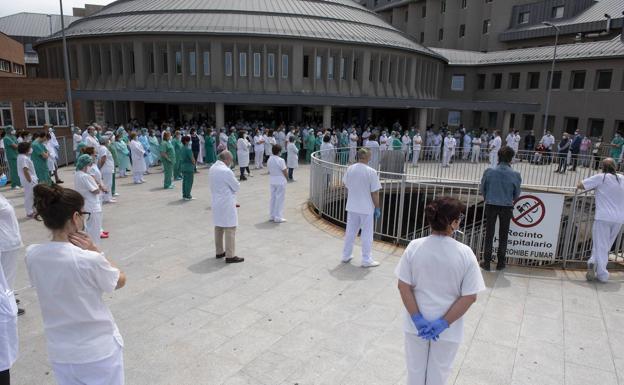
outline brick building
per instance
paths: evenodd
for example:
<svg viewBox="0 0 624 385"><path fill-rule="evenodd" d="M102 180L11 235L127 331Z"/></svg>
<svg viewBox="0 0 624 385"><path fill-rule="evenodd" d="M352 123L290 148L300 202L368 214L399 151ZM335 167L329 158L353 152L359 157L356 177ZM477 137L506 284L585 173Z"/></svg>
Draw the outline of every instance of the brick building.
<svg viewBox="0 0 624 385"><path fill-rule="evenodd" d="M25 62L22 44L12 39L0 31L0 77L4 78L7 77L25 77Z"/></svg>

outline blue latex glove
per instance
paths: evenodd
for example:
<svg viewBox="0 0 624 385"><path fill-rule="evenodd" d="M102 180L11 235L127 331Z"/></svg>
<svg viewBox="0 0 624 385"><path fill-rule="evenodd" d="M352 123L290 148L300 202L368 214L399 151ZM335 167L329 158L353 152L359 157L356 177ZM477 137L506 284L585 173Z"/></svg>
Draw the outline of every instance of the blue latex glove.
<svg viewBox="0 0 624 385"><path fill-rule="evenodd" d="M425 331L422 337L427 340L432 340L437 341L441 333L449 327L448 322L444 318L440 318L430 323L429 329Z"/></svg>
<svg viewBox="0 0 624 385"><path fill-rule="evenodd" d="M423 317L421 313L415 313L411 315L410 314L411 319L419 333L419 335L423 335L425 332L429 331L430 325L429 321L428 321Z"/></svg>
<svg viewBox="0 0 624 385"><path fill-rule="evenodd" d="M374 211L374 219L377 220L381 217L381 209L379 208L375 208Z"/></svg>

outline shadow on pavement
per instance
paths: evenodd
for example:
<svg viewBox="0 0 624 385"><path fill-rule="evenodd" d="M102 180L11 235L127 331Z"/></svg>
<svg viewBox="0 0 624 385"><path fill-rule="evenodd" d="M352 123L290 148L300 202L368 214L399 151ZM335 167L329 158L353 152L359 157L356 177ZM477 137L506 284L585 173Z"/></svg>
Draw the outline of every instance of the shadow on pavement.
<svg viewBox="0 0 624 385"><path fill-rule="evenodd" d="M355 281L364 279L370 272L370 269L360 267L360 266L352 265L353 261L350 263L341 263L332 269L328 270L331 276L341 281Z"/></svg>
<svg viewBox="0 0 624 385"><path fill-rule="evenodd" d="M213 258L208 258L189 266L187 269L196 274L207 274L215 272L220 270L227 266L226 265L225 261L221 259L217 259Z"/></svg>

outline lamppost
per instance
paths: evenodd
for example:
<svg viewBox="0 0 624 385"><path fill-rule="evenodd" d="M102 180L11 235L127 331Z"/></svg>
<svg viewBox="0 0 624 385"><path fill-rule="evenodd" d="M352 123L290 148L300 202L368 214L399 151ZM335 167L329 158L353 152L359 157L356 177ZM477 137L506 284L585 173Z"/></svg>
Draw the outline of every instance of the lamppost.
<svg viewBox="0 0 624 385"><path fill-rule="evenodd" d="M548 120L552 90L553 79L554 77L554 72L556 61L558 38L560 30L559 27L549 22L544 22L541 24L555 29L555 38L554 51L553 56L547 93L546 105L545 110L543 126L543 135L545 135L548 127Z"/></svg>
<svg viewBox="0 0 624 385"><path fill-rule="evenodd" d="M71 82L69 70L69 62L65 32L64 19L62 0L59 0L60 6L61 25L61 29L63 44L64 66L64 74L66 85L67 100L68 106L68 122L70 127L74 126L73 104L72 100L71 87Z"/></svg>

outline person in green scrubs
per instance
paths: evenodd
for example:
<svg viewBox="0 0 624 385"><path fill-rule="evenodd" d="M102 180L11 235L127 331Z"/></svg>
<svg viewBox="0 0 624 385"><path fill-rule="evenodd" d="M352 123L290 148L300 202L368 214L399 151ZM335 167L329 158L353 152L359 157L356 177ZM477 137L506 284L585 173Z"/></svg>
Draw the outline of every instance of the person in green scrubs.
<svg viewBox="0 0 624 385"><path fill-rule="evenodd" d="M177 129L174 134L174 138L172 140L172 145L174 149L175 159L173 172L174 180L183 180L181 169L181 165L182 155L183 146L181 140L181 132Z"/></svg>
<svg viewBox="0 0 624 385"><path fill-rule="evenodd" d="M172 182L173 173L174 165L176 162L176 156L174 147L171 141L171 134L167 131L163 133L163 139L160 145L159 153L160 155L160 159L162 162L164 173L164 189L172 189L176 186Z"/></svg>
<svg viewBox="0 0 624 385"><path fill-rule="evenodd" d="M115 140L112 144L116 151L118 158L116 162L118 166L119 174L120 178L125 178L128 170L131 167L130 162L130 152L128 148L127 142L123 139L123 135L120 131L117 131L121 133L116 134Z"/></svg>
<svg viewBox="0 0 624 385"><path fill-rule="evenodd" d="M36 139L32 142L32 150L31 159L34 165L36 174L39 182L45 184L52 185L52 181L50 175L49 169L47 163L47 159L49 154L45 146L45 142L47 141L46 134L45 132L41 132L35 135Z"/></svg>
<svg viewBox="0 0 624 385"><path fill-rule="evenodd" d="M611 143L610 157L616 160L616 162L617 162L620 156L624 143L624 139L620 133L616 131L614 138Z"/></svg>
<svg viewBox="0 0 624 385"><path fill-rule="evenodd" d="M395 130L392 134L392 149L396 151L401 151L402 149L402 142L400 138L399 137L400 133L396 131Z"/></svg>
<svg viewBox="0 0 624 385"><path fill-rule="evenodd" d="M210 166L216 162L216 151L215 140L216 134L214 130L210 130L210 131L206 133L204 138L205 140L204 147L205 145L204 158L204 163Z"/></svg>
<svg viewBox="0 0 624 385"><path fill-rule="evenodd" d="M111 192L112 196L119 196L116 192L116 184L115 180L116 178L116 174L115 170L119 164L119 157L117 151L114 144L116 139L114 134L112 132L108 133L109 141L107 147L112 156L114 164L113 169L112 177Z"/></svg>
<svg viewBox="0 0 624 385"><path fill-rule="evenodd" d="M231 167L233 168L235 164L237 164L238 160L237 159L237 146L238 136L235 129L233 128L232 127L230 136L228 138L228 151L232 154L233 158L233 161Z"/></svg>
<svg viewBox="0 0 624 385"><path fill-rule="evenodd" d="M315 134L313 129L310 129L307 137L306 138L306 142L305 146L306 152L306 161L307 163L311 163L311 156L315 149L316 143L316 139Z"/></svg>
<svg viewBox="0 0 624 385"><path fill-rule="evenodd" d="M18 144L17 139L15 135L17 131L11 126L7 126L5 130L6 134L3 139L6 157L9 164L9 170L11 182L11 190L21 186L20 180L18 175L17 166L17 157L18 155L17 150Z"/></svg>
<svg viewBox="0 0 624 385"><path fill-rule="evenodd" d="M192 151L190 147L191 137L189 136L184 136L182 139L182 143L183 147L182 150L181 169L183 176L183 184L182 191L184 200L188 201L193 199L191 193L192 188L194 179L195 165L196 162L193 155Z"/></svg>

